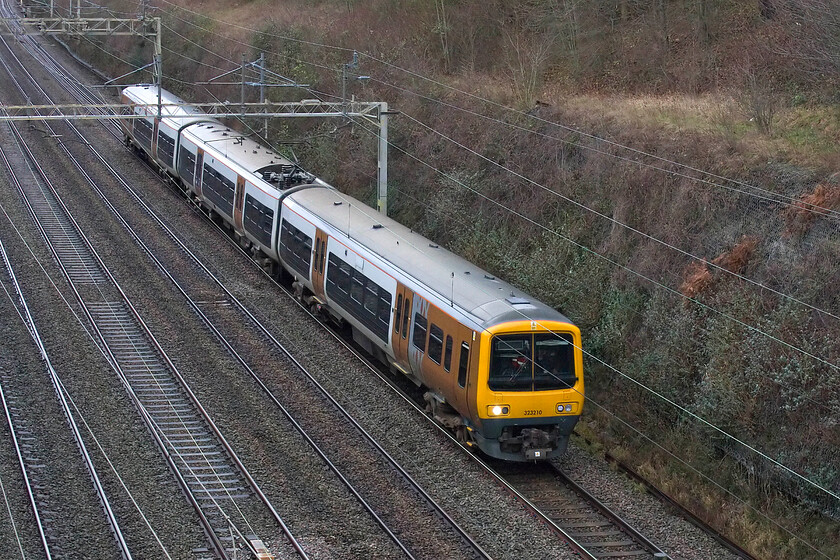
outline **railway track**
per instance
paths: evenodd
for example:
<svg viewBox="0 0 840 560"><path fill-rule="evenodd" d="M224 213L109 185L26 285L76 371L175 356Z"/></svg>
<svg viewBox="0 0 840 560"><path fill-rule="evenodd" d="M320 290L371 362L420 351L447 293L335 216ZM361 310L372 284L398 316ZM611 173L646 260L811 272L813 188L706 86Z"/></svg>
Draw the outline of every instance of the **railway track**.
<svg viewBox="0 0 840 560"><path fill-rule="evenodd" d="M207 463L208 456L218 455L206 430L192 427L200 423L190 411L197 405L186 402L168 370L174 369L157 344L129 302L123 297L122 301L102 297L97 301L82 300L88 316L95 327L103 348L131 390L132 397L150 425L150 430L158 432L162 447L178 458L191 457L190 461L182 461L186 474L181 477L199 502L203 499L214 502L233 496L241 499L248 496L233 494L242 490L242 479L232 475L229 465L222 465L224 476ZM190 296L188 287L167 273L172 281L185 296L196 313L246 369L258 380L258 375L238 353L218 325L242 322L242 313L267 341L294 363L294 356L277 341L229 292L209 297L206 289L199 289L199 297ZM490 558L477 543L386 453L382 447L353 420L352 416L332 399L336 408L344 417L395 471L404 485L421 498L433 518L438 517L464 547L457 556ZM113 278L99 259L93 262L95 255L88 242L85 250L80 248L77 239L81 234L79 228L68 234L66 224L59 224L58 229L45 231L45 237L61 236L63 250L54 250L58 259L69 255L75 259L67 265L69 280L96 285L104 275L113 282ZM365 507L408 558L422 557L409 550L341 472L265 385L260 382L264 390ZM166 265L151 252L114 207L110 206L111 210L160 268L166 273ZM233 320L229 317L218 317L218 311L233 306L240 315ZM120 176L101 155L95 154L100 161L116 177ZM214 531L221 541L227 528L214 524ZM107 198L93 180L88 181L107 204ZM211 489L204 480L211 476L216 484ZM83 137L74 126L68 125L84 144ZM312 380L305 368L297 363L298 370ZM204 268L204 279L212 279L212 273ZM204 266L192 256L195 269ZM170 241L178 239L174 233L168 232ZM228 487L220 481L229 480L233 487ZM398 516L390 512L392 524ZM321 388L322 396L330 398L327 392ZM216 553L222 555L220 547L215 545ZM123 186L130 190L130 185L123 181ZM212 523L214 516L206 515ZM405 526L397 531L405 532Z"/></svg>
<svg viewBox="0 0 840 560"><path fill-rule="evenodd" d="M262 541L251 536L250 522L241 512L265 509L283 529L292 547L305 559L305 554L222 434L183 379L167 354L146 326L139 314L57 196L48 176L38 164L23 138L13 129L18 143L39 175L40 182L16 183L36 223L96 333L101 348L108 357L169 464L179 484L197 512L204 526L214 555L227 559L239 548L249 549L255 555L264 549Z"/></svg>
<svg viewBox="0 0 840 560"><path fill-rule="evenodd" d="M668 558L665 553L580 487L564 476L549 463L540 464L537 468L549 469L549 473L523 475L520 470L517 475L510 465L500 464L497 468L487 467L506 482L530 507L560 534L562 539L585 558ZM208 316L219 303L235 306L263 336L273 341L276 346L293 359L291 355L273 336L220 282L225 297L206 306L191 300L196 312L203 317L207 325L215 330L214 323ZM563 498L557 496L561 488L573 488L575 497L566 492ZM359 429L374 445L378 445L360 426ZM180 244L176 235L168 231L171 239ZM200 261L192 255L195 265L205 267ZM135 195L138 204L144 205L142 199ZM346 418L353 422L352 416L344 412ZM507 468L508 472L500 473L500 468ZM224 336L217 332L220 339L225 340ZM189 253L188 249L182 245L182 250ZM241 360L244 366L250 370L245 361ZM163 268L163 264L156 260L159 267ZM184 290L184 297L191 298ZM561 479L562 485L554 484ZM159 221L161 228L167 227ZM337 408L344 410L336 403ZM301 367L305 374L310 375Z"/></svg>
<svg viewBox="0 0 840 560"><path fill-rule="evenodd" d="M55 529L55 524L50 509L56 505L46 490L48 486L42 472L45 465L37 450L35 443L41 440L41 436L27 425L27 415L17 403L16 397L3 391L3 385L9 386L11 381L7 375L0 378L0 397L15 451L34 520L45 556L50 560L54 555L63 556L61 533ZM128 560L132 557L118 521L111 507L108 497L95 467L79 426L71 410L58 375L53 365L28 306L3 244L0 241L0 258L13 288L12 294L18 297L17 312L24 323L46 368L52 387L59 402L66 422L82 458L122 558ZM0 157L6 166L10 167L4 151L0 148ZM21 184L13 177L17 187Z"/></svg>
<svg viewBox="0 0 840 560"><path fill-rule="evenodd" d="M166 353L146 326L138 313L59 198L49 178L21 135L13 125L11 131L40 181L14 182L31 214L97 335L98 343L123 383L181 487L198 514L215 557L228 558L239 549L247 549L255 555L267 552L264 543L255 536L245 512L263 508L283 530L291 547L303 558L307 556L193 393ZM84 168L63 145L66 155L87 178ZM283 551L279 543L275 542L275 552ZM126 547L123 557L131 558ZM9 167L9 174L14 178L14 170ZM261 503L256 509L251 502Z"/></svg>
<svg viewBox="0 0 840 560"><path fill-rule="evenodd" d="M225 335L223 331L230 328L229 323L236 321L228 313L233 309L248 320L255 332L259 332L262 342L283 352L282 346L266 328L261 325L259 319L251 314L230 294L207 293L206 288L197 289L186 285L181 287L174 274L170 278L174 284L179 285L194 311L215 334L228 350L247 369L251 369L247 364L254 359L247 356L249 350L242 350L243 346L237 339L240 335ZM661 551L634 544L624 537L626 529L616 529L612 523L608 529L603 519L592 518L584 521L571 521L572 526L576 523L586 523L584 527L566 526L563 538L568 541L582 541L581 555L585 557L601 558L616 557L667 557ZM531 502L547 524L563 528L566 523L552 514L552 503L559 504L559 497L548 497L549 489L545 491L546 497L534 496L528 492L515 490L520 484L514 479L521 474L511 474L510 488L525 502ZM557 474L546 474L542 477L547 488L556 486ZM577 510L576 515L581 515L580 510L591 507L565 502L562 509ZM285 409L268 387L267 392L280 409ZM535 487L542 484L536 479L525 483L525 487ZM133 192L134 199L142 205L142 197ZM177 241L178 235L169 231L170 239ZM162 269L167 268L159 260L156 265ZM213 276L206 268L202 274ZM103 200L107 200L105 193L99 193ZM412 557L410 551L404 549L405 554ZM593 548L592 541L600 545ZM293 421L291 413L286 416ZM114 126L110 134L115 135ZM155 258L148 248L150 257ZM252 372L259 378L260 373ZM328 462L325 451L324 460ZM318 383L313 377L311 382Z"/></svg>
<svg viewBox="0 0 840 560"><path fill-rule="evenodd" d="M417 498L429 510L424 516L440 519L445 527L463 547L456 554L462 557L490 558L482 548L384 449L353 417L347 409L341 406L302 364L295 357L213 274L179 239L177 235L153 212L127 182L121 180L118 172L109 166L113 174L133 197L137 207L144 209L166 235L168 241L177 246L194 274L174 274L168 270L174 267L160 259L132 228L117 207L108 202L108 197L95 184L91 184L116 218L184 297L197 315L256 382L287 419L343 483L407 558L423 557L417 544L423 540L417 534L414 546L404 543L396 534L406 533L407 527L394 528L398 515L393 511L387 511L382 501L377 506L370 503L371 491L358 488L359 480L353 483L326 451L303 426L303 422L288 409L262 379L277 367L292 367L333 407L339 416L339 422L328 422L333 425L345 423L357 432L357 436L350 435L346 438L354 440L360 436L395 475L397 479L383 485L376 491L381 494L401 485L407 487L412 494L405 499ZM241 334L233 333L244 323L259 335L260 349L247 348L250 357L243 356ZM280 352L288 363L276 364L264 358ZM370 457L360 459L366 464L351 466L360 474L369 463ZM300 387L298 394L310 393L305 385ZM304 407L296 414L300 416L308 407ZM321 402L311 407L324 407ZM334 426L329 432L336 434ZM341 460L347 462L346 454ZM100 157L101 163L108 164Z"/></svg>
<svg viewBox="0 0 840 560"><path fill-rule="evenodd" d="M601 559L612 558L619 559L650 558L661 559L668 558L667 554L605 505L565 475L554 463L520 464L507 464L499 462L487 462L489 467L522 495L554 525L563 531L564 535L574 541L574 545L585 557Z"/></svg>

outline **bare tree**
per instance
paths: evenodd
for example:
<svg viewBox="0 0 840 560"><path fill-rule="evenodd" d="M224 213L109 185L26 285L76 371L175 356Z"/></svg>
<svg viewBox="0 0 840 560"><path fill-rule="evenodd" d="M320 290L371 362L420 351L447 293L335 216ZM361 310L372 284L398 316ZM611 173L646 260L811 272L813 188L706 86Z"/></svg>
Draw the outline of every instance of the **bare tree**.
<svg viewBox="0 0 840 560"><path fill-rule="evenodd" d="M666 7L666 0L655 0L656 17L660 30L663 52L667 52L669 48L669 37L667 16Z"/></svg>
<svg viewBox="0 0 840 560"><path fill-rule="evenodd" d="M535 104L537 92L541 83L546 64L551 52L553 41L550 35L546 34L535 35L519 30L505 33L505 38L509 48L506 64L509 75L512 79L518 103L524 108L530 108Z"/></svg>
<svg viewBox="0 0 840 560"><path fill-rule="evenodd" d="M707 49L710 40L709 23L709 12L707 0L696 0L697 32L698 42L702 49Z"/></svg>
<svg viewBox="0 0 840 560"><path fill-rule="evenodd" d="M449 27L447 21L446 10L444 0L434 0L437 21L434 30L439 36L441 43L441 47L444 64L444 72L449 73L451 66L451 50L449 42Z"/></svg>
<svg viewBox="0 0 840 560"><path fill-rule="evenodd" d="M744 112L756 126L761 133L769 135L772 131L776 115L777 99L769 80L762 76L749 65L744 69L744 82L738 102Z"/></svg>
<svg viewBox="0 0 840 560"><path fill-rule="evenodd" d="M766 10L765 5L772 9L773 16L777 21L782 20L790 22L791 35L797 39L793 47L783 48L774 45L773 52L798 59L808 66L813 74L822 75L829 72L835 75L840 74L840 2L832 0L762 0L762 14Z"/></svg>

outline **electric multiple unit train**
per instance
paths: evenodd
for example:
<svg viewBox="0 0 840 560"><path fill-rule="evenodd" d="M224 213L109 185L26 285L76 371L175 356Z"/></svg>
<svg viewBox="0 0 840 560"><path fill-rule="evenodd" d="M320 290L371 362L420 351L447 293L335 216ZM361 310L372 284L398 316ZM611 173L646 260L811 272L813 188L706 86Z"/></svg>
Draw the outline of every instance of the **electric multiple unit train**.
<svg viewBox="0 0 840 560"><path fill-rule="evenodd" d="M122 101L135 117L121 120L127 143L137 148L205 208L225 221L242 244L293 276L296 293L315 310L351 327L354 339L380 361L426 388L425 398L436 419L455 431L462 441L494 457L516 461L545 459L562 454L582 410L584 390L580 331L565 316L304 171L288 159L246 137L166 91L161 91L161 119L158 115L158 88L139 84L122 90Z"/></svg>

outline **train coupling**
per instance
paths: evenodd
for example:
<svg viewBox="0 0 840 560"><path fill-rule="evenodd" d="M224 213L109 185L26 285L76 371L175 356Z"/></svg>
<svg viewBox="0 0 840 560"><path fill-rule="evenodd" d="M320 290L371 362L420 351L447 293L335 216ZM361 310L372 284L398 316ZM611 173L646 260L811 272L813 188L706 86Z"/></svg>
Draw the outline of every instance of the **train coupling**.
<svg viewBox="0 0 840 560"><path fill-rule="evenodd" d="M552 449L548 448L540 449L528 448L530 449L524 449L525 458L530 461L532 460L535 461L545 460L549 455Z"/></svg>
<svg viewBox="0 0 840 560"><path fill-rule="evenodd" d="M522 430L522 451L527 460L544 460L548 458L553 449L551 444L555 442L556 438L553 434L544 430L537 428L526 428Z"/></svg>

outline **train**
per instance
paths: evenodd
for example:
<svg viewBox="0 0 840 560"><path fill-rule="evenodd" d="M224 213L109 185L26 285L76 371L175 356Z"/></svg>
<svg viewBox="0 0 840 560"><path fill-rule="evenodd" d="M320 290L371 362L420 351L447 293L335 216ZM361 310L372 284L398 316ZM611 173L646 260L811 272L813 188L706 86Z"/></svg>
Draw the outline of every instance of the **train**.
<svg viewBox="0 0 840 560"><path fill-rule="evenodd" d="M149 160L208 212L225 223L242 246L290 277L296 295L315 312L348 327L354 341L387 367L423 388L428 411L463 443L492 457L510 461L539 461L562 455L584 406L584 381L580 330L566 316L392 219L345 194L268 147L236 131L173 94L154 85L137 84L120 91L124 117L120 121L126 143Z"/></svg>

